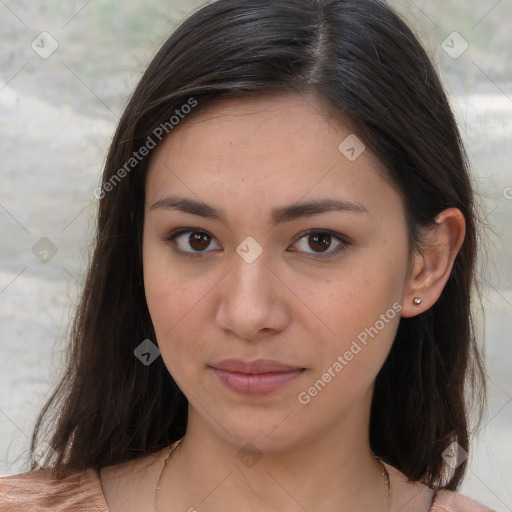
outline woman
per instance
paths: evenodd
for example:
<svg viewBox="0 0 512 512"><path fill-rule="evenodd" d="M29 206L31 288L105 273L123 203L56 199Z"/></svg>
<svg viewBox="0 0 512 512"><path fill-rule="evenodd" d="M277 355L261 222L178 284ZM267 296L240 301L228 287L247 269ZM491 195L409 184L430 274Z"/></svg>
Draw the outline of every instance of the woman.
<svg viewBox="0 0 512 512"><path fill-rule="evenodd" d="M484 395L483 367L472 330L470 306L476 248L476 229L472 190L460 136L437 75L414 34L388 6L376 0L220 0L202 8L182 24L155 56L131 98L114 136L103 175L95 250L74 324L71 355L66 374L38 420L33 437L32 451L40 451L44 428L52 427L42 468L2 480L2 510L157 511L303 510L482 511L490 509L455 492L463 479L469 447L467 390L481 405Z"/></svg>

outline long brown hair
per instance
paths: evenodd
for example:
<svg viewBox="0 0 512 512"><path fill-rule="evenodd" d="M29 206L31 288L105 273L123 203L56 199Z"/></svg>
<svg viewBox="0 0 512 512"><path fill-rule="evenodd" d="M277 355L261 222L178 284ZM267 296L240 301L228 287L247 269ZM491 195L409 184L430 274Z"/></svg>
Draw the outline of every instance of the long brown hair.
<svg viewBox="0 0 512 512"><path fill-rule="evenodd" d="M199 9L172 34L148 66L123 114L111 144L104 171L94 251L72 328L69 358L64 377L40 414L32 439L32 454L46 432L54 457L48 456L44 465L66 470L106 466L153 453L181 437L186 431L188 402L160 358L147 367L134 356L134 350L145 339L156 341L144 294L141 254L145 178L151 149L144 156L139 148L153 146L174 127L178 114L182 123L220 98L283 93L314 93L333 115L342 114L353 122L366 145L386 165L389 176L405 200L410 246L417 249L419 227L433 224L437 214L447 207L459 207L466 220L466 236L447 283L438 301L428 310L412 318L402 318L391 351L377 377L371 409L370 444L374 453L415 481L421 480L433 487L457 488L463 478L466 461L450 472L442 453L454 441L469 452L469 404L484 405L485 385L482 358L475 339L471 313L476 247L476 217L467 161L461 138L436 71L414 34L390 7L378 0L219 0Z"/></svg>

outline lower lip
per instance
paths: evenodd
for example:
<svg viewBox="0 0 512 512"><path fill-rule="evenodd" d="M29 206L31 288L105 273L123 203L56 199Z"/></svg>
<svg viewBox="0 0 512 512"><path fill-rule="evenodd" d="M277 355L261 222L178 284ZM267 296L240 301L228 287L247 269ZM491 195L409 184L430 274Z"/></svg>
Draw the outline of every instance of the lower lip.
<svg viewBox="0 0 512 512"><path fill-rule="evenodd" d="M211 367L214 372L225 386L234 392L245 395L266 395L281 389L304 373L302 369L285 372L277 372L257 374L248 374L218 369Z"/></svg>

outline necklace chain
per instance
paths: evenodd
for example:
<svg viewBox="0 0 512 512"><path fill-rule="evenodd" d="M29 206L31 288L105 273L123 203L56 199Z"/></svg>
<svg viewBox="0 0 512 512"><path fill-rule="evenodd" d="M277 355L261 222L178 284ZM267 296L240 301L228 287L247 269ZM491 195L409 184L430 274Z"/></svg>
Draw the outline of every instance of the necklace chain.
<svg viewBox="0 0 512 512"><path fill-rule="evenodd" d="M156 512L158 503L158 493L160 489L160 483L169 459L172 454L174 451L179 445L183 439L183 436L182 438L171 444L171 446L168 454L163 464L163 466L158 479L157 485L154 496L154 511Z"/></svg>
<svg viewBox="0 0 512 512"><path fill-rule="evenodd" d="M161 480L168 462L172 454L176 449L184 438L182 438L173 443L170 447L169 453L164 461L162 469L159 476L154 496L154 511L157 512L158 498L158 492L159 494ZM391 503L391 486L389 474L386 467L380 459L376 459L379 461L381 468L381 476L383 477L385 486L386 487L385 496L388 508L389 510Z"/></svg>
<svg viewBox="0 0 512 512"><path fill-rule="evenodd" d="M388 509L390 509L391 505L391 484L389 474L386 467L380 459L378 459L381 466L382 472L381 470L381 475L384 479L385 487L386 487L385 496Z"/></svg>

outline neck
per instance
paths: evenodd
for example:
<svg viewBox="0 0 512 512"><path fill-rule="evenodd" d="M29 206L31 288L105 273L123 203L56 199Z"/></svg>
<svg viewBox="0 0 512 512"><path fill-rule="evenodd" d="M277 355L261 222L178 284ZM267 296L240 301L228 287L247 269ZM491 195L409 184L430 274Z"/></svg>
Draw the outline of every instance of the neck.
<svg viewBox="0 0 512 512"><path fill-rule="evenodd" d="M361 416L360 411L352 416L360 421L354 421L347 417L343 424L336 424L336 428L304 438L294 445L285 447L268 438L254 441L251 446L243 440L233 438L225 432L217 433L206 427L195 410L190 408L187 435L170 458L161 481L158 501L159 511L176 509L191 510L205 508L209 510L226 512L245 510L252 511L279 510L284 512L301 510L346 511L388 510L389 499L386 495L386 477L382 477L382 467L372 454L369 446L367 418Z"/></svg>

